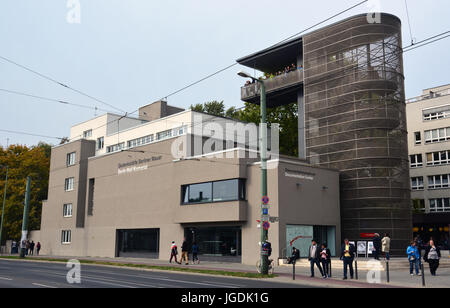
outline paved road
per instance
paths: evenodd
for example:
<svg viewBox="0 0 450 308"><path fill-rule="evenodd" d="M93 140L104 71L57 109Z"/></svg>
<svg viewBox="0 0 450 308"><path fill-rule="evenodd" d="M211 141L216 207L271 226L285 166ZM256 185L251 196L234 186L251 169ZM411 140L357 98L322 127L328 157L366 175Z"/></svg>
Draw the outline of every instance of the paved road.
<svg viewBox="0 0 450 308"><path fill-rule="evenodd" d="M155 272L130 269L88 265L81 265L81 284L71 284L67 283L66 276L69 270L63 263L48 263L24 261L0 260L0 288L296 288L309 287L305 285L272 282L269 280L246 279L177 273L173 272Z"/></svg>

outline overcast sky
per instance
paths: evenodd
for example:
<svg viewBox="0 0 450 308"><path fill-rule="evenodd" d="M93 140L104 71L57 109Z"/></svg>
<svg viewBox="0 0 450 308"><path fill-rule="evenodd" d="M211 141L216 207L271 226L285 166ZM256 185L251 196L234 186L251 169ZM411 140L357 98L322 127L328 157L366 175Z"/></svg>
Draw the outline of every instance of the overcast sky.
<svg viewBox="0 0 450 308"><path fill-rule="evenodd" d="M293 0L223 0L79 0L81 7L81 20L80 24L67 22L67 0L0 0L0 55L22 64L126 111L131 112L215 71L233 63L236 59L264 48L288 37L360 1L358 0L321 0L315 1ZM94 117L94 111L0 92L0 129L14 130L52 136L68 136L70 126ZM420 96L422 89L450 83L450 57L450 38L405 54L406 97ZM0 88L92 106L108 110L115 110L34 75L0 59ZM244 81L236 75L240 67L235 67L169 99L169 104L186 108L193 104L214 100L224 100L227 106L242 106L240 99L240 88ZM448 0L408 0L413 35L418 41L450 29L450 5ZM409 45L410 39L404 0L380 0L381 10L399 16L403 22L403 34L404 46ZM0 144L4 146L9 138L9 143L33 145L40 140L55 144L57 140L0 132ZM367 6L363 5L332 21L368 11Z"/></svg>

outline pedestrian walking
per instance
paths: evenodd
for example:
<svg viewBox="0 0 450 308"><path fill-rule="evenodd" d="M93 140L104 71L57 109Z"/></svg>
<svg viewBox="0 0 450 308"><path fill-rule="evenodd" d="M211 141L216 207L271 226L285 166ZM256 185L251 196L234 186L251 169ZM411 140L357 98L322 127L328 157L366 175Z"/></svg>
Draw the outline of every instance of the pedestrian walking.
<svg viewBox="0 0 450 308"><path fill-rule="evenodd" d="M321 246L320 257L320 261L322 265L323 271L323 273L326 278L330 278L330 275L329 266L331 262L331 253L326 244L324 242Z"/></svg>
<svg viewBox="0 0 450 308"><path fill-rule="evenodd" d="M379 256L381 252L382 244L380 236L378 233L375 233L375 236L373 240L374 249L373 252L374 259L379 260Z"/></svg>
<svg viewBox="0 0 450 308"><path fill-rule="evenodd" d="M425 262L429 263L430 272L432 276L436 276L436 272L439 266L439 261L441 257L441 253L439 247L435 245L433 238L429 243L425 250L424 259Z"/></svg>
<svg viewBox="0 0 450 308"><path fill-rule="evenodd" d="M317 242L314 240L312 240L312 243L309 249L308 259L310 262L311 276L309 277L314 277L315 275L314 268L316 265L321 274L322 278L326 278L321 267L320 262L320 249L317 245Z"/></svg>
<svg viewBox="0 0 450 308"><path fill-rule="evenodd" d="M30 247L30 243L27 239L25 246L26 250L25 251L25 255L28 255L29 253Z"/></svg>
<svg viewBox="0 0 450 308"><path fill-rule="evenodd" d="M344 270L344 275L343 280L347 280L348 279L347 272L349 268L351 280L355 277L354 276L353 263L355 255L356 249L354 245L350 243L348 239L345 239L341 249L341 258L343 262Z"/></svg>
<svg viewBox="0 0 450 308"><path fill-rule="evenodd" d="M36 252L37 256L39 256L41 248L41 244L39 241L36 246Z"/></svg>
<svg viewBox="0 0 450 308"><path fill-rule="evenodd" d="M171 251L169 262L170 263L172 263L172 260L174 257L175 263L181 264L181 262L178 262L177 259L178 252L177 247L175 243L175 241L172 241L171 247L170 251Z"/></svg>
<svg viewBox="0 0 450 308"><path fill-rule="evenodd" d="M181 257L180 264L184 261L186 265L189 265L189 258L188 253L189 255L189 249L188 244L186 238L184 238L181 249L182 249L182 253Z"/></svg>
<svg viewBox="0 0 450 308"><path fill-rule="evenodd" d="M200 262L198 258L199 247L195 241L192 246L192 263L195 264L197 262L198 265Z"/></svg>
<svg viewBox="0 0 450 308"><path fill-rule="evenodd" d="M33 240L30 244L30 255L34 255L34 252L35 244Z"/></svg>
<svg viewBox="0 0 450 308"><path fill-rule="evenodd" d="M295 264L298 259L300 259L300 251L295 247L293 247L291 257L290 256L287 260L289 265L290 264Z"/></svg>
<svg viewBox="0 0 450 308"><path fill-rule="evenodd" d="M384 255L385 260L389 261L390 259L390 246L391 240L388 233L385 233L385 234L382 240L381 239L382 247L382 252Z"/></svg>
<svg viewBox="0 0 450 308"><path fill-rule="evenodd" d="M13 240L11 246L11 254L16 254L17 252L17 242Z"/></svg>
<svg viewBox="0 0 450 308"><path fill-rule="evenodd" d="M407 254L410 265L410 275L413 276L414 274L414 267L415 269L416 275L419 276L419 269L421 256L416 242L412 241L408 247L407 250Z"/></svg>

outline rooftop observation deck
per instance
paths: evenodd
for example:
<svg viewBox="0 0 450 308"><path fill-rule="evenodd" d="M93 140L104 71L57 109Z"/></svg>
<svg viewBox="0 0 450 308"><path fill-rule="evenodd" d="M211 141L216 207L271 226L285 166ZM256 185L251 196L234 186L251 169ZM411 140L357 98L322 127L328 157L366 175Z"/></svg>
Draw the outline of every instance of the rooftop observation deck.
<svg viewBox="0 0 450 308"><path fill-rule="evenodd" d="M267 102L267 107L274 107L297 101L298 88L303 85L303 69L299 68L294 71L263 80L266 88ZM261 88L260 83L255 82L241 88L241 100L247 102L260 105L260 94Z"/></svg>

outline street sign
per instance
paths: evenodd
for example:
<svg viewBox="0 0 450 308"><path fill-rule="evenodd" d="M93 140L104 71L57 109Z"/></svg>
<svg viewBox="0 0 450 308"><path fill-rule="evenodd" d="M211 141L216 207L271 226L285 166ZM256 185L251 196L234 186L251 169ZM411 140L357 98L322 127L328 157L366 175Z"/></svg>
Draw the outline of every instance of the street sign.
<svg viewBox="0 0 450 308"><path fill-rule="evenodd" d="M279 221L279 217L270 217L269 221L272 223L278 222Z"/></svg>
<svg viewBox="0 0 450 308"><path fill-rule="evenodd" d="M261 220L263 222L269 221L270 217L269 215L262 215Z"/></svg>
<svg viewBox="0 0 450 308"><path fill-rule="evenodd" d="M270 200L268 196L264 196L262 199L263 204L267 205L268 204Z"/></svg>
<svg viewBox="0 0 450 308"><path fill-rule="evenodd" d="M271 207L267 204L262 204L261 207L263 209L268 209Z"/></svg>
<svg viewBox="0 0 450 308"><path fill-rule="evenodd" d="M263 224L263 228L264 230L268 230L270 227L270 223L267 221L266 220Z"/></svg>
<svg viewBox="0 0 450 308"><path fill-rule="evenodd" d="M375 233L360 233L360 238L373 238L375 237Z"/></svg>
<svg viewBox="0 0 450 308"><path fill-rule="evenodd" d="M262 211L263 215L268 215L268 209L266 208L265 207Z"/></svg>

